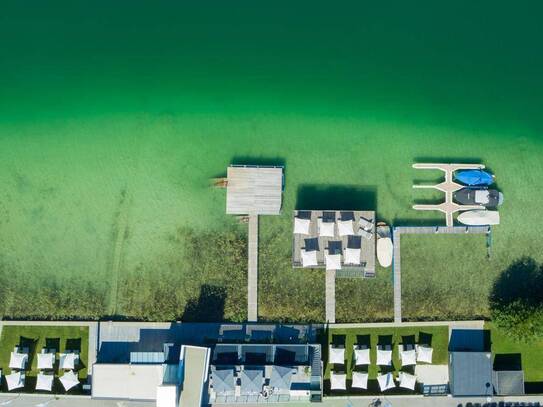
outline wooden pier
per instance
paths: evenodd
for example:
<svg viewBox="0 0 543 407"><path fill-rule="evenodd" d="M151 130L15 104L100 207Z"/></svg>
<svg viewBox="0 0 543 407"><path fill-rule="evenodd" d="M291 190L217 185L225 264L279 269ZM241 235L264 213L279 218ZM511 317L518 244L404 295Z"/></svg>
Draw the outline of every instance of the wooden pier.
<svg viewBox="0 0 543 407"><path fill-rule="evenodd" d="M258 215L279 215L281 210L284 172L282 166L234 165L227 167L227 176L218 180L214 180L213 184L226 188L226 213L234 215L248 215L249 219L248 230L248 276L247 299L248 303L247 318L248 322L256 322L258 318Z"/></svg>
<svg viewBox="0 0 543 407"><path fill-rule="evenodd" d="M258 215L254 214L249 214L248 235L248 310L248 322L256 322L258 317Z"/></svg>
<svg viewBox="0 0 543 407"><path fill-rule="evenodd" d="M401 267L400 236L401 232L398 228L394 228L393 235L393 284L394 306L394 322L398 323L402 322L402 311L401 288Z"/></svg>
<svg viewBox="0 0 543 407"><path fill-rule="evenodd" d="M400 226L402 227L395 227L393 231L393 243L394 251L393 256L394 310L394 323L402 323L402 309L401 286L401 252L400 247L402 234L483 234L490 234L492 229L488 226L440 226L432 227Z"/></svg>

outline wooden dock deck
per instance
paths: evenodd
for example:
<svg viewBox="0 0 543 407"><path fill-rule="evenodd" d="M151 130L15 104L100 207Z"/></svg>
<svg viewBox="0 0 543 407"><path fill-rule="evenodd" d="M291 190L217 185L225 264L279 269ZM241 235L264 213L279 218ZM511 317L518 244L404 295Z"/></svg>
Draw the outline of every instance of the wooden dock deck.
<svg viewBox="0 0 543 407"><path fill-rule="evenodd" d="M335 291L335 282L336 274L335 270L326 270L325 289L325 314L327 323L335 323L335 310L336 306Z"/></svg>
<svg viewBox="0 0 543 407"><path fill-rule="evenodd" d="M301 249L305 247L305 239L318 237L318 245L317 260L319 265L313 268L325 268L325 252L328 247L329 242L334 241L340 242L343 250L348 247L349 236L339 237L336 226L335 231L336 235L333 237L322 237L318 235L318 219L323 217L323 212L335 212L335 222L341 219L342 213L352 213L354 216L354 230L356 234L359 229L358 223L360 218L371 221L375 224L375 211L365 211L347 210L343 211L335 210L306 210L302 211L294 211L293 218L296 217L298 212L311 212L310 235L305 235L293 234L293 268L302 267L301 260ZM349 269L363 276L365 272L374 273L376 257L375 247L376 243L375 230L375 225L372 231L372 237L368 239L361 237L361 265L342 265L342 269Z"/></svg>
<svg viewBox="0 0 543 407"><path fill-rule="evenodd" d="M248 237L248 311L247 318L249 322L256 322L258 317L258 214L249 214Z"/></svg>
<svg viewBox="0 0 543 407"><path fill-rule="evenodd" d="M487 234L491 232L490 226L448 226L426 227L406 226L394 227L393 234L393 243L394 251L393 256L394 308L394 323L402 323L402 308L401 285L401 235L404 234Z"/></svg>

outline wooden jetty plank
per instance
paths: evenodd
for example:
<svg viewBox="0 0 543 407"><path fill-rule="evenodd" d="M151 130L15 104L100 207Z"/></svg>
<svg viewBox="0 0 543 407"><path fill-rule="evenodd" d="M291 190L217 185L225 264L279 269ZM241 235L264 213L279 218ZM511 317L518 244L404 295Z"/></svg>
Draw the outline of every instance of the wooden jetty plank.
<svg viewBox="0 0 543 407"><path fill-rule="evenodd" d="M258 214L249 214L248 237L248 321L253 322L257 322L258 312L258 233Z"/></svg>
<svg viewBox="0 0 543 407"><path fill-rule="evenodd" d="M335 323L335 310L336 306L335 291L335 286L336 270L326 270L325 289L325 305L326 323Z"/></svg>
<svg viewBox="0 0 543 407"><path fill-rule="evenodd" d="M394 297L394 323L401 323L402 319L401 276L401 265L400 242L400 238L401 232L398 228L394 228L393 235L393 279L394 285L393 289Z"/></svg>

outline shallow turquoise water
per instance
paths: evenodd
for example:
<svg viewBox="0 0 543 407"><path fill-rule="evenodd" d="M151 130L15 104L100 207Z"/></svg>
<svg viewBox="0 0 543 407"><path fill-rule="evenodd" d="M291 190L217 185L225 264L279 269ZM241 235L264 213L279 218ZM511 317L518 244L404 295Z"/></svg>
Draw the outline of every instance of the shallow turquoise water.
<svg viewBox="0 0 543 407"><path fill-rule="evenodd" d="M353 186L366 190L381 217L390 221L419 220L424 216L409 209L416 197L410 185L419 175L409 168L414 160L475 160L490 165L506 195L502 225L494 235L503 264L525 253L537 255L540 191L535 187L542 175L543 54L540 1L512 5L493 2L419 2L416 7L399 2L393 4L282 2L267 6L249 2L209 2L189 6L180 2L58 2L54 4L7 2L0 17L0 185L0 259L6 271L31 280L82 279L105 290L112 271L126 273L144 264L160 266L160 259L181 251L169 238L179 226L220 227L233 221L224 215L224 195L207 187L209 178L220 175L231 162L278 162L286 164L285 218L264 220L286 228L289 211L296 206L303 188L326 185ZM121 255L120 266L111 265Z"/></svg>

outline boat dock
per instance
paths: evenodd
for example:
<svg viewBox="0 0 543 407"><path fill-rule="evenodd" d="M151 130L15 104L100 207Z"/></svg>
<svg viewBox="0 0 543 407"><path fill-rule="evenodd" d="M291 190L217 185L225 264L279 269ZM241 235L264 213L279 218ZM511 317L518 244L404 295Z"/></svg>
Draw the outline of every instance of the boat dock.
<svg viewBox="0 0 543 407"><path fill-rule="evenodd" d="M402 234L444 234L448 235L453 234L489 234L491 230L490 226L441 226L433 227L400 226L393 229L393 245L394 249L393 264L394 319L395 323L402 323L402 309L401 286L401 254L400 247Z"/></svg>
<svg viewBox="0 0 543 407"><path fill-rule="evenodd" d="M248 247L247 302L247 321L256 322L258 318L258 215L279 215L282 203L283 177L283 166L231 165L227 169L227 178L221 178L218 183L215 179L214 184L226 188L226 213L233 215L248 215Z"/></svg>
<svg viewBox="0 0 543 407"><path fill-rule="evenodd" d="M445 193L445 201L440 204L414 205L412 209L419 210L424 210L439 211L444 213L446 217L446 225L451 228L454 224L453 214L459 211L463 211L481 209L481 205L459 205L453 201L453 193L465 187L457 183L453 180L453 173L458 170L464 170L483 169L486 167L481 164L444 164L422 163L413 164L413 168L418 169L443 170L445 178L443 182L433 185L413 185L413 188L421 189L426 188L430 188L439 190Z"/></svg>

